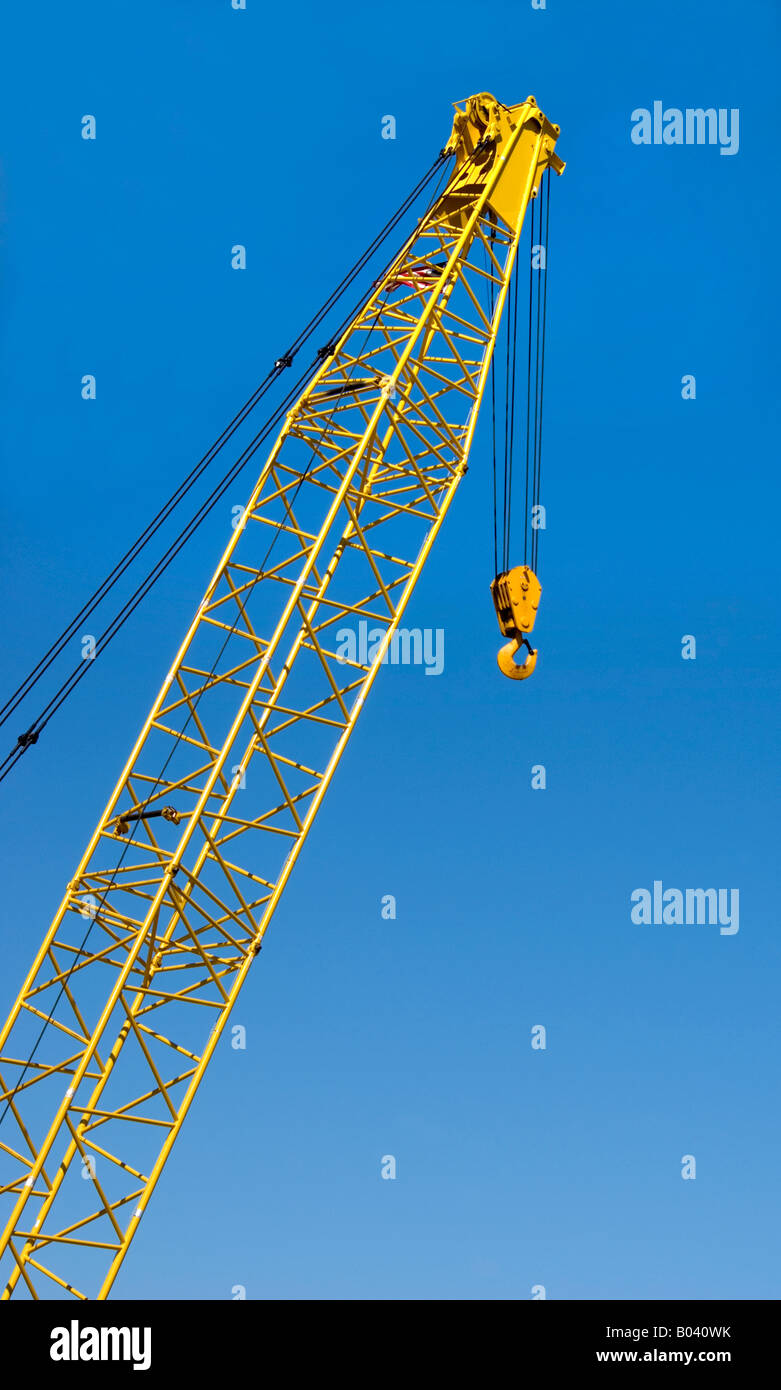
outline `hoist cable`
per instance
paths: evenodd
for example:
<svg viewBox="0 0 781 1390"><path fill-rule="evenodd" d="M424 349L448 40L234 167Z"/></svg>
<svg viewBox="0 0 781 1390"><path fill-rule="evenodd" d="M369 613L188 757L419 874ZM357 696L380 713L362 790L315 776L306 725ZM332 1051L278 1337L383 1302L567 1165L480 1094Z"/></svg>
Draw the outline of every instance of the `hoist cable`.
<svg viewBox="0 0 781 1390"><path fill-rule="evenodd" d="M0 708L0 727L5 722L53 663L73 636L79 625L102 601L210 465L216 456L260 401L272 384L291 363L294 357L408 211L446 159L442 151L412 191L306 325L216 440L155 515L106 577L47 650L32 670Z"/></svg>
<svg viewBox="0 0 781 1390"><path fill-rule="evenodd" d="M539 509L541 488L542 440L544 385L544 368L548 272L551 171L548 169L546 181L546 214L544 240L543 242L545 263L543 292L542 323L542 336L540 364L539 429L536 462L536 473L534 489L534 505ZM540 524L533 532L533 552L532 569L537 572ZM537 518L538 524L540 519L538 511Z"/></svg>
<svg viewBox="0 0 781 1390"><path fill-rule="evenodd" d="M534 570L536 547L535 527L533 522L539 518L534 514L537 473L538 421L539 409L540 334L541 296L539 265L538 267L536 295L535 373L534 404L532 486L532 528L531 545L532 569ZM542 207L540 207L538 232L538 236L541 245L542 229Z"/></svg>
<svg viewBox="0 0 781 1390"><path fill-rule="evenodd" d="M503 570L507 568L506 557L506 542L509 502L508 489L507 451L509 427L509 372L510 350L510 337L508 317L505 313L504 318L505 344L504 401L504 452L503 475L503 505L502 528L502 566Z"/></svg>
<svg viewBox="0 0 781 1390"><path fill-rule="evenodd" d="M496 455L496 403L494 353L492 348L489 369L491 396L492 474L493 508L494 562L494 575L499 574L497 516L497 478ZM494 272L490 254L486 251L487 269L489 276L489 320L493 331L494 316L496 300L494 278Z"/></svg>
<svg viewBox="0 0 781 1390"><path fill-rule="evenodd" d="M531 450L531 389L532 367L532 334L534 271L534 237L535 201L531 203L531 227L529 261L529 315L527 361L526 437L526 466L524 520L524 564L528 563L529 497Z"/></svg>
<svg viewBox="0 0 781 1390"><path fill-rule="evenodd" d="M536 198L531 200L530 217L525 461L523 562L537 572L539 542L543 416L551 182L551 172L549 167L543 174L539 188L539 212ZM516 398L517 392L517 339L520 257L511 268L508 284L504 362L505 388L505 424L502 501L501 545L497 536L498 478L496 455L496 417L493 353L491 360L492 414L492 475L494 510L494 566L497 574L500 553L503 571L510 569L511 532L514 489L513 476ZM490 304L493 321L494 297L491 285Z"/></svg>
<svg viewBox="0 0 781 1390"><path fill-rule="evenodd" d="M505 555L504 570L510 569L512 502L513 491L512 489L514 446L517 342L518 281L517 259L512 268L510 288L512 303L512 373L509 390L510 401L509 465L508 470L508 506L507 527L505 541Z"/></svg>

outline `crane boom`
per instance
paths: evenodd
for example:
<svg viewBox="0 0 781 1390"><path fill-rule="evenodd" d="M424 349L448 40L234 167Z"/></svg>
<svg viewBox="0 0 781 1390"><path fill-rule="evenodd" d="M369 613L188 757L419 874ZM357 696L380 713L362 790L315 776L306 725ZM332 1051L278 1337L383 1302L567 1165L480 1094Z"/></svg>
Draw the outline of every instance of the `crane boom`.
<svg viewBox="0 0 781 1390"><path fill-rule="evenodd" d="M447 186L337 342L332 344L287 417L0 1035L0 1101L8 1123L0 1132L2 1296L107 1298L217 1044L464 473L526 211L546 169L563 170L555 149L558 132L531 98L510 108L482 93L458 108L446 152L456 160ZM376 629L372 650L347 657L338 650L340 626L363 621Z"/></svg>

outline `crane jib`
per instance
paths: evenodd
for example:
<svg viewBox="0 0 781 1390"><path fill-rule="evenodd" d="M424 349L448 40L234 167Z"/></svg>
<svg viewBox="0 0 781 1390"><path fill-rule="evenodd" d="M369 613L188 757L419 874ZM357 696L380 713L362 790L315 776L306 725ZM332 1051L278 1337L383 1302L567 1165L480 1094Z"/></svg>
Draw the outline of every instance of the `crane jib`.
<svg viewBox="0 0 781 1390"><path fill-rule="evenodd" d="M5 1297L108 1297L337 767L465 472L509 291L524 218L546 172L564 169L554 150L558 133L531 97L510 108L481 93L457 110L446 152L454 160L446 186L344 330L330 343L286 415L221 559L0 1034L0 1259ZM540 593L532 567L498 573L493 586L501 630L527 644ZM380 632L378 642L346 659L336 633L364 622Z"/></svg>

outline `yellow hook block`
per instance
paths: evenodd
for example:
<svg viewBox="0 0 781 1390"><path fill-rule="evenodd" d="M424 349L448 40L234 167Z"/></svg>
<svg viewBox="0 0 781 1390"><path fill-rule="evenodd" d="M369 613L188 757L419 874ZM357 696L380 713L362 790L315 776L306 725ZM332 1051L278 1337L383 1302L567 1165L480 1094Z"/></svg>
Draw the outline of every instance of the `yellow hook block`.
<svg viewBox="0 0 781 1390"><path fill-rule="evenodd" d="M502 634L511 639L498 653L497 660L500 670L509 678L519 680L529 678L536 666L538 651L530 646L528 635L534 626L542 590L539 580L528 566L520 566L496 576L490 586L493 600ZM523 664L517 665L514 659L522 644L528 649L529 654Z"/></svg>

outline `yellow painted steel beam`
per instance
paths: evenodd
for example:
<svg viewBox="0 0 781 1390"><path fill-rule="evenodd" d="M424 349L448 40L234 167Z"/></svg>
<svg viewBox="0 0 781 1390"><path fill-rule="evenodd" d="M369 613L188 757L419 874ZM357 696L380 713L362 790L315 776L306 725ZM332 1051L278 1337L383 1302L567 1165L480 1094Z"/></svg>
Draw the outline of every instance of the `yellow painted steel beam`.
<svg viewBox="0 0 781 1390"><path fill-rule="evenodd" d="M482 93L457 113L450 145L456 164L446 188L290 411L14 1005L0 1036L0 1109L9 1108L0 1136L1 1296L107 1298L170 1153L464 473L526 210L546 169L563 169L554 148L558 134L532 98L508 109ZM338 650L340 628L363 621L378 631L372 652L347 660ZM39 1055L28 1065L31 1042L49 1019ZM165 808L169 817L127 819Z"/></svg>

